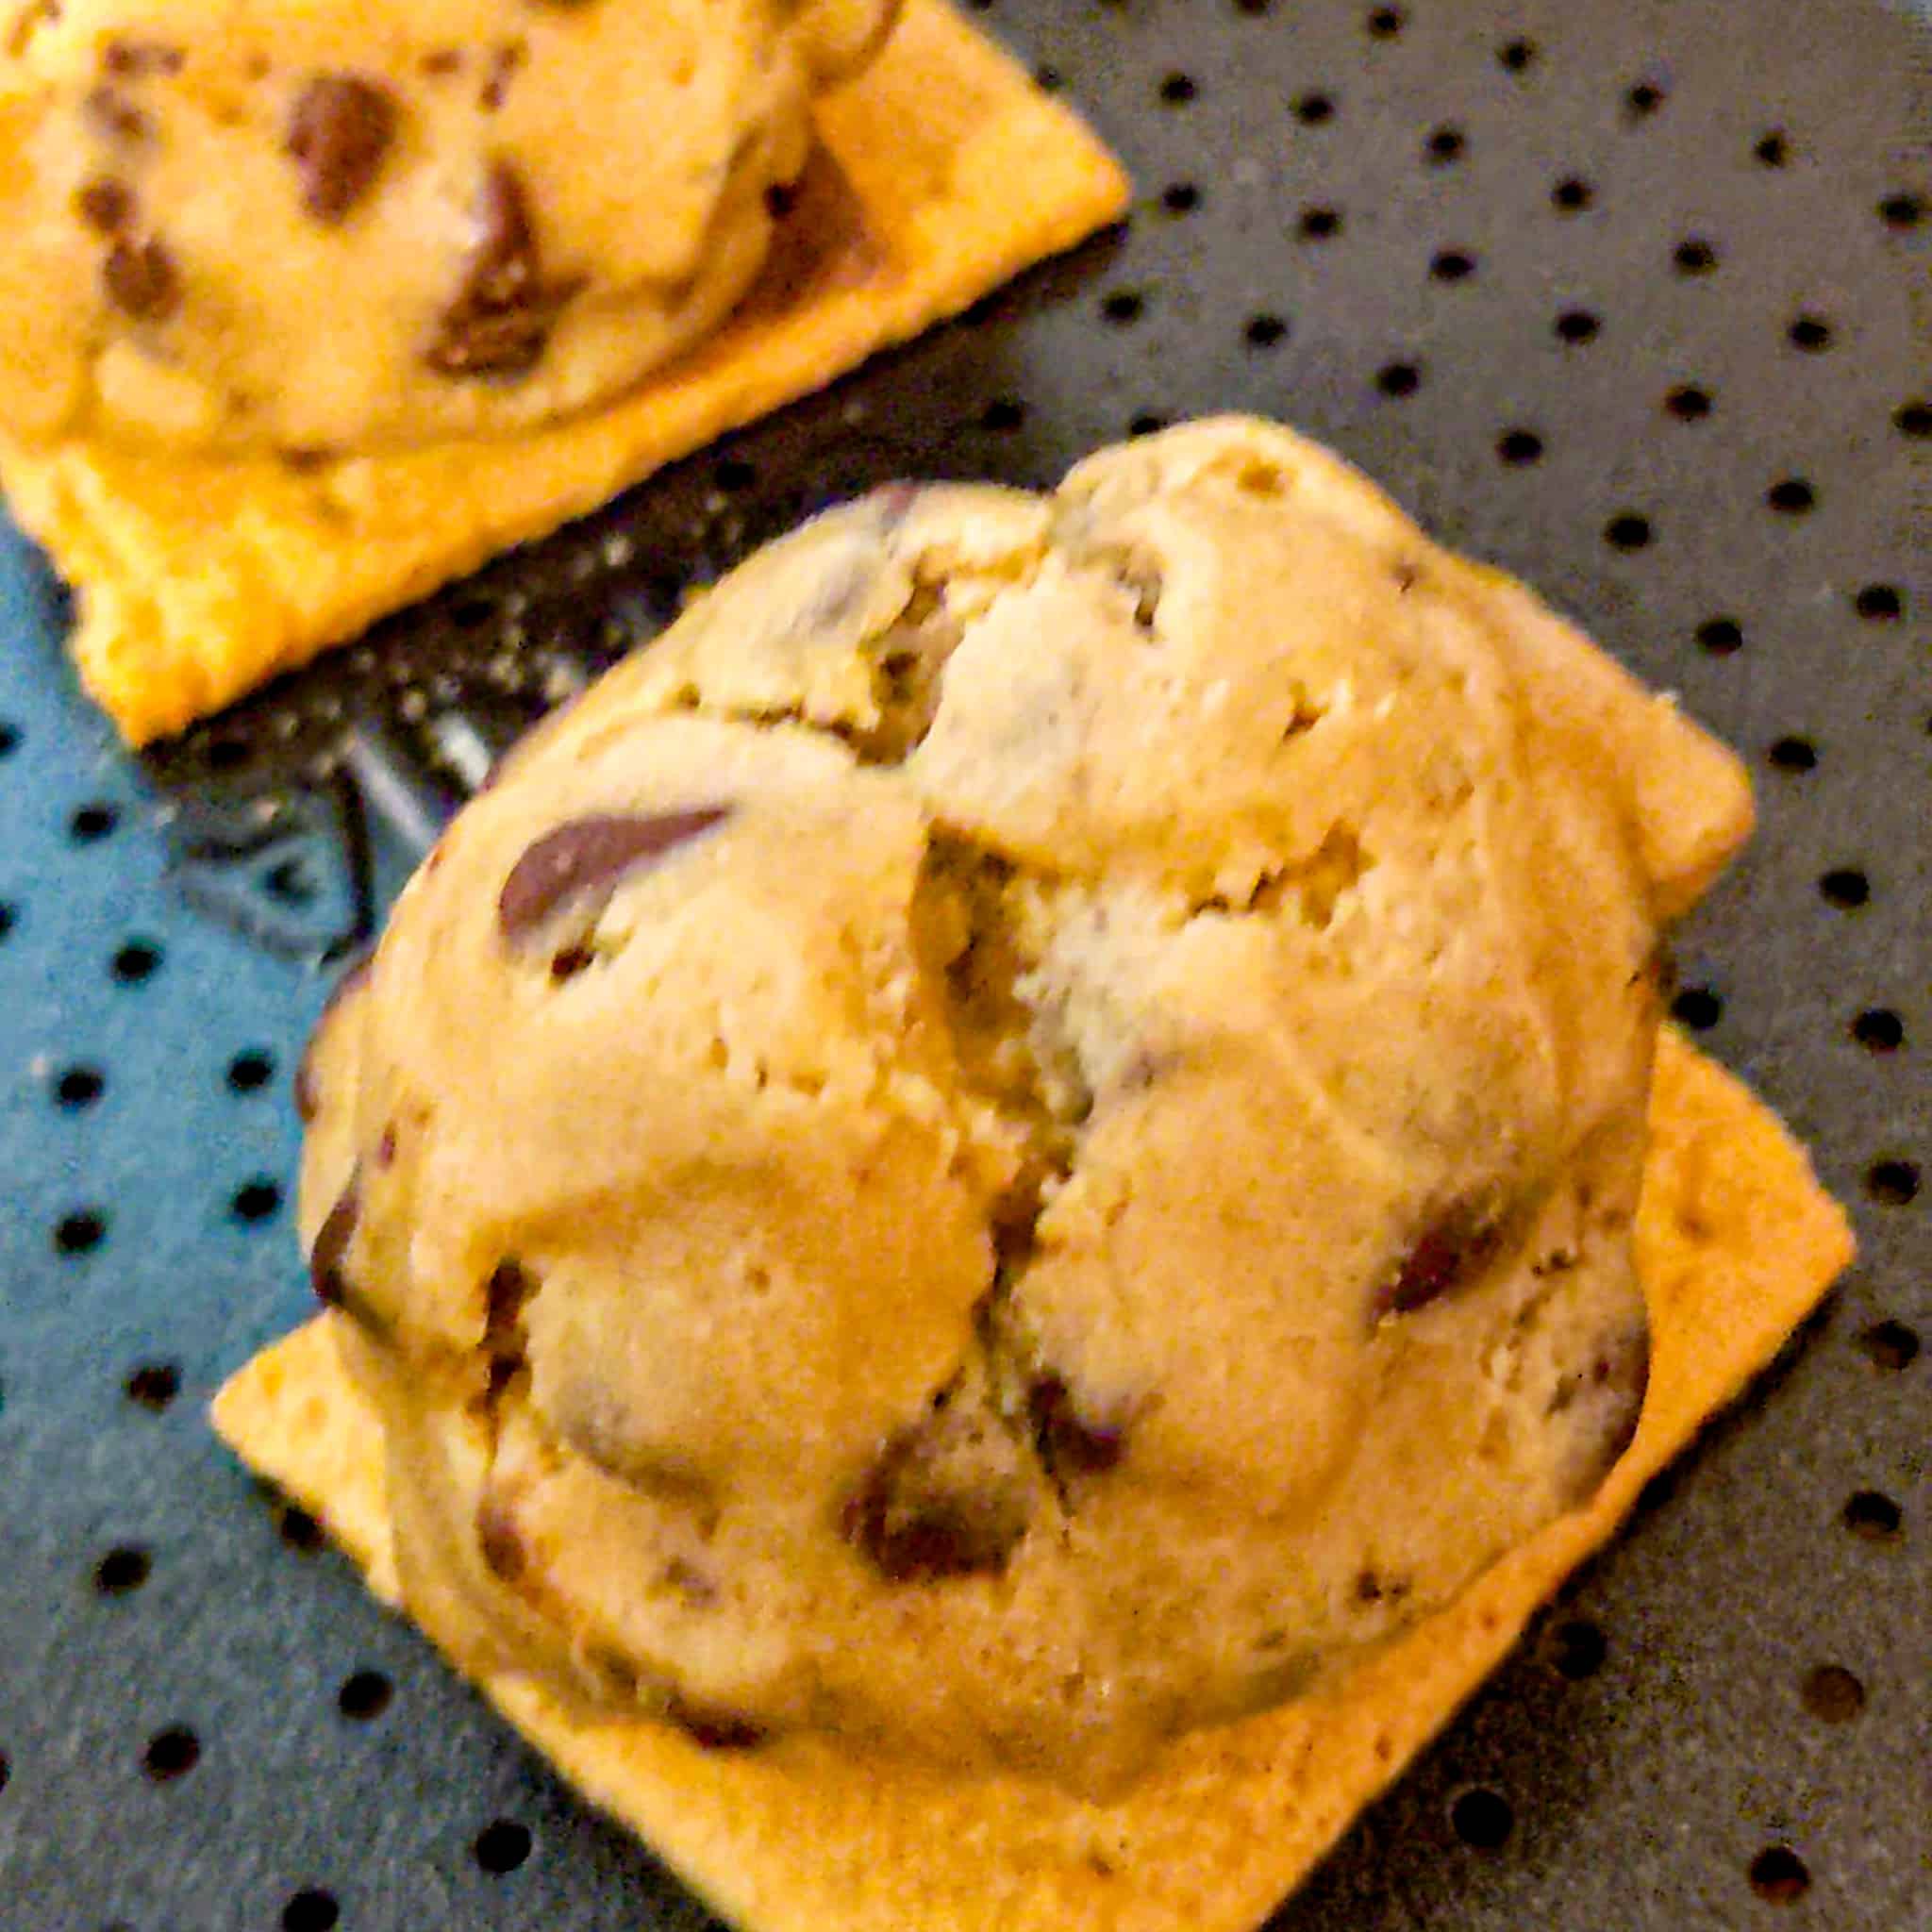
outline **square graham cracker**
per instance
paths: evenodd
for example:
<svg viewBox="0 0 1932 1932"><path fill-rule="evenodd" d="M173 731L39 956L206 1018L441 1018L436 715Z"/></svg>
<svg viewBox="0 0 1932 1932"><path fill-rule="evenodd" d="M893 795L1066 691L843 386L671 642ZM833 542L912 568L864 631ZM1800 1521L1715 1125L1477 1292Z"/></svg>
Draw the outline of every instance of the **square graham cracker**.
<svg viewBox="0 0 1932 1932"><path fill-rule="evenodd" d="M911 0L880 58L854 83L815 104L819 151L758 285L722 331L615 403L538 432L303 464L274 456L192 458L77 440L34 450L0 439L0 481L14 515L79 593L73 650L84 685L133 745L179 729L508 549L587 513L663 466L852 370L875 352L963 309L1034 262L1071 246L1122 215L1131 191L1123 171L1075 114L1047 97L1019 66L941 0Z"/></svg>
<svg viewBox="0 0 1932 1932"><path fill-rule="evenodd" d="M1481 1683L1563 1577L1610 1537L1646 1482L1765 1366L1850 1259L1854 1243L1840 1208L1817 1185L1804 1152L1744 1087L1667 1028L1660 1041L1636 1244L1655 1335L1652 1376L1636 1440L1588 1508L1559 1520L1494 1567L1462 1598L1322 1695L1176 1742L1122 1802L1100 1807L1017 1779L953 1780L935 1771L848 1757L818 1740L793 1738L751 1754L708 1754L679 1733L643 1721L592 1723L561 1711L534 1682L504 1674L480 1684L490 1700L594 1804L625 1822L719 1912L754 1932L1246 1932L1265 1917ZM397 1604L379 1424L341 1367L327 1314L258 1356L215 1398L214 1426L243 1460L314 1513L387 1603Z"/></svg>

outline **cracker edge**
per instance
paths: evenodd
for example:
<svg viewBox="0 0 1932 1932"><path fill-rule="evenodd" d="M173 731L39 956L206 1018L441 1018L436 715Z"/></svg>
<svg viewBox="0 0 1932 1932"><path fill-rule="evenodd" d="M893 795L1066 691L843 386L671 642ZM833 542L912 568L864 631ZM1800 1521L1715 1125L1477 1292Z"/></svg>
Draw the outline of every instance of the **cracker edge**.
<svg viewBox="0 0 1932 1932"><path fill-rule="evenodd" d="M1745 1087L1667 1028L1660 1041L1636 1247L1657 1336L1651 1386L1636 1440L1589 1509L1561 1520L1495 1567L1459 1601L1326 1694L1177 1742L1141 1786L1109 1808L1013 1780L956 1781L915 1767L861 1762L803 1740L741 1757L708 1753L657 1724L584 1722L565 1713L533 1682L502 1676L480 1685L494 1706L592 1802L622 1819L720 1911L758 1932L1244 1932L1268 1914L1476 1689L1568 1572L1606 1542L1649 1481L1770 1361L1852 1257L1853 1239L1840 1208L1817 1184L1804 1151ZM340 1363L326 1315L262 1352L226 1383L213 1403L214 1427L242 1460L310 1508L391 1607L399 1599L389 1542L379 1427Z"/></svg>
<svg viewBox="0 0 1932 1932"><path fill-rule="evenodd" d="M15 515L80 594L72 649L86 687L133 745L183 727L517 544L544 535L726 433L828 384L888 346L909 339L1121 216L1132 191L1118 162L1074 112L1037 89L1023 67L941 0L911 0L879 60L853 84L814 104L820 135L854 189L871 231L886 247L886 270L869 284L816 286L795 308L760 314L756 291L736 323L620 404L534 435L347 460L305 478L272 458L217 463L131 454L77 442L32 453L0 437L0 480Z"/></svg>

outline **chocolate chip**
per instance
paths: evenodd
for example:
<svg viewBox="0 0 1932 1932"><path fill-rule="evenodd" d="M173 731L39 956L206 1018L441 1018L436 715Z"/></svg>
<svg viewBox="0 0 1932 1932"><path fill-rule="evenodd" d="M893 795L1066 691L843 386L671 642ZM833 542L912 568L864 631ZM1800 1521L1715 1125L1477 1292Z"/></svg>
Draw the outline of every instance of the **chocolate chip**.
<svg viewBox="0 0 1932 1932"><path fill-rule="evenodd" d="M542 278L540 245L526 188L511 164L497 158L487 169L472 209L473 238L459 288L425 355L427 366L444 376L509 378L526 374L540 360L557 314L581 284L574 281L547 285Z"/></svg>
<svg viewBox="0 0 1932 1932"><path fill-rule="evenodd" d="M1125 1452L1125 1427L1104 1424L1081 1413L1064 1378L1054 1373L1037 1377L1027 1389L1027 1408L1041 1459L1050 1474L1056 1477L1104 1474L1117 1467Z"/></svg>
<svg viewBox="0 0 1932 1932"><path fill-rule="evenodd" d="M610 888L634 868L655 862L680 844L702 834L728 816L729 807L704 807L658 815L619 814L597 815L568 822L536 841L518 859L501 888L498 904L498 925L506 940L519 941L548 919L559 907L586 892Z"/></svg>
<svg viewBox="0 0 1932 1932"><path fill-rule="evenodd" d="M77 214L86 225L104 235L115 235L133 223L137 206L135 194L127 184L110 176L95 176L83 183L75 192L75 204Z"/></svg>
<svg viewBox="0 0 1932 1932"><path fill-rule="evenodd" d="M100 58L103 71L118 77L136 77L152 74L172 75L179 72L186 61L182 48L160 42L117 39L109 40L102 48Z"/></svg>
<svg viewBox="0 0 1932 1932"><path fill-rule="evenodd" d="M1650 1340L1647 1327L1641 1324L1617 1331L1606 1339L1586 1367L1560 1382L1550 1403L1551 1414L1576 1411L1574 1444L1562 1484L1566 1501L1574 1507L1587 1502L1635 1439L1650 1375Z"/></svg>
<svg viewBox="0 0 1932 1932"><path fill-rule="evenodd" d="M373 967L373 956L366 955L349 965L334 984L316 1020L296 1070L293 1086L294 1102L298 1117L305 1124L313 1121L321 1100L315 1063L325 1028L341 1006L368 982Z"/></svg>
<svg viewBox="0 0 1932 1932"><path fill-rule="evenodd" d="M798 192L795 185L774 182L767 186L764 192L764 200L768 214L774 221L781 221L790 216L797 207Z"/></svg>
<svg viewBox="0 0 1932 1932"><path fill-rule="evenodd" d="M1392 1282L1384 1288L1376 1301L1376 1315L1409 1314L1441 1296L1485 1266L1501 1242L1501 1226L1488 1210L1470 1203L1457 1203L1423 1232L1403 1259Z"/></svg>
<svg viewBox="0 0 1932 1932"><path fill-rule="evenodd" d="M477 100L482 111L494 112L502 108L507 98L509 83L526 57L526 48L521 41L501 44L493 53Z"/></svg>
<svg viewBox="0 0 1932 1932"><path fill-rule="evenodd" d="M102 283L107 299L133 320L147 322L162 322L177 310L181 300L180 276L170 253L161 242L151 238L143 242L115 241L102 264Z"/></svg>
<svg viewBox="0 0 1932 1932"><path fill-rule="evenodd" d="M317 1234L309 1255L310 1282L317 1299L326 1307L343 1307L350 1294L343 1264L359 1220L359 1190L354 1175L328 1213Z"/></svg>
<svg viewBox="0 0 1932 1932"><path fill-rule="evenodd" d="M325 74L307 80L294 100L285 141L285 152L295 161L301 180L301 205L317 222L339 224L368 192L377 177L395 135L398 114L394 99L384 87L353 74Z"/></svg>
<svg viewBox="0 0 1932 1932"><path fill-rule="evenodd" d="M149 125L146 115L116 89L102 85L92 88L82 99L82 114L97 132L111 139L129 142L139 140L147 133Z"/></svg>
<svg viewBox="0 0 1932 1932"><path fill-rule="evenodd" d="M908 1583L1002 1572L1025 1528L1024 1515L1008 1495L949 1484L935 1464L924 1430L908 1429L890 1439L867 1475L842 1507L840 1527L844 1539L890 1583Z"/></svg>
<svg viewBox="0 0 1932 1932"><path fill-rule="evenodd" d="M426 76L441 77L451 75L460 70L463 60L462 51L454 47L444 47L432 50L422 57L419 64L421 72Z"/></svg>
<svg viewBox="0 0 1932 1932"><path fill-rule="evenodd" d="M523 1538L505 1506L488 1497L480 1504L475 1521L479 1553L486 1567L503 1582L513 1584L523 1576L528 1566L528 1552Z"/></svg>
<svg viewBox="0 0 1932 1932"><path fill-rule="evenodd" d="M667 1702L664 1713L666 1720L701 1747L709 1751L737 1752L757 1748L767 1740L768 1731L755 1721L719 1707L702 1705L674 1691Z"/></svg>

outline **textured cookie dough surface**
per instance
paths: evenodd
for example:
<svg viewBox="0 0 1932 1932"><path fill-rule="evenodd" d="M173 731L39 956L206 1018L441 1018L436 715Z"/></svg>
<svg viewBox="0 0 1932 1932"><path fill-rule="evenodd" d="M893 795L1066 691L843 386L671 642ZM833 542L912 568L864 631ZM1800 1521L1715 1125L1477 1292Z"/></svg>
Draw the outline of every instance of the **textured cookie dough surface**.
<svg viewBox="0 0 1932 1932"><path fill-rule="evenodd" d="M941 0L910 0L880 56L853 82L813 102L819 146L754 291L718 332L611 404L524 435L296 462L277 454L190 456L75 437L30 449L0 425L0 474L10 509L78 592L71 648L87 690L135 744L184 726L513 545L541 536L719 436L832 380L877 350L963 308L1042 257L1074 244L1123 212L1130 191L1120 167L1080 120Z"/></svg>
<svg viewBox="0 0 1932 1932"><path fill-rule="evenodd" d="M1805 1156L1760 1102L1667 1027L1660 1038L1636 1241L1656 1351L1638 1437L1588 1507L1556 1521L1457 1600L1332 1688L1229 1726L1178 1739L1121 1803L1100 1807L1017 1778L963 1779L863 1757L804 1735L749 1752L708 1748L681 1730L647 1721L595 1718L559 1703L542 1682L513 1671L481 1674L489 1697L588 1797L639 1831L719 1911L753 1932L1236 1932L1256 1926L1509 1650L1535 1607L1613 1531L1642 1488L1774 1355L1851 1257L1845 1218L1813 1181ZM256 1357L221 1391L213 1419L237 1454L311 1509L387 1603L399 1602L380 1416L341 1364L338 1316L325 1316ZM462 1663L450 1634L430 1621L427 1632Z"/></svg>
<svg viewBox="0 0 1932 1932"><path fill-rule="evenodd" d="M217 8L191 0L24 0L0 51L0 423L29 443L77 435L190 448L338 453L519 430L608 400L715 326L756 278L774 227L770 197L796 179L809 150L811 94L870 58L891 23L895 0L422 0L404 8L358 1L244 0Z"/></svg>
<svg viewBox="0 0 1932 1932"><path fill-rule="evenodd" d="M1047 499L986 489L891 489L773 545L517 752L405 891L370 973L336 1006L307 1070L304 1211L318 1292L356 1317L354 1358L385 1420L402 1579L411 1606L479 1671L525 1666L590 1705L665 1713L715 1741L805 1730L1102 1789L1134 1774L1170 1735L1299 1694L1450 1600L1509 1547L1590 1498L1637 1426L1649 1345L1631 1247L1657 1008L1659 936L1745 832L1749 793L1735 761L1507 581L1449 558L1335 458L1270 425L1225 420L1101 453Z"/></svg>

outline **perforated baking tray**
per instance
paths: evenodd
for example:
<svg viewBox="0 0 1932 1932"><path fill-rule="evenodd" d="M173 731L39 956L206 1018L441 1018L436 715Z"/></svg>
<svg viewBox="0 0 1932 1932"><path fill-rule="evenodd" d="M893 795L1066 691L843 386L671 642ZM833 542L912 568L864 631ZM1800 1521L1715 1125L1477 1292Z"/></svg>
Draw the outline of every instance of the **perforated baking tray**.
<svg viewBox="0 0 1932 1932"><path fill-rule="evenodd" d="M60 653L61 593L24 542L0 533L0 1919L8 1932L699 1927L708 1923L639 1845L581 1804L211 1440L202 1411L220 1377L306 1312L287 1190L295 1148L288 1076L326 980L493 743L660 623L682 591L819 503L905 473L1048 482L1090 445L1202 410L1251 408L1294 420L1366 465L1444 538L1519 571L1744 751L1759 782L1762 833L1684 940L1678 1015L1788 1115L1858 1223L1860 1263L1763 1387L1650 1495L1632 1531L1561 1594L1515 1658L1280 1915L1279 1932L1802 1927L1891 1932L1932 1926L1926 1322L1932 1318L1931 657L1928 648L1928 27L1881 2L1433 0L988 0L983 20L1090 111L1132 165L1141 191L1129 225L940 330L137 764L77 696Z"/></svg>

